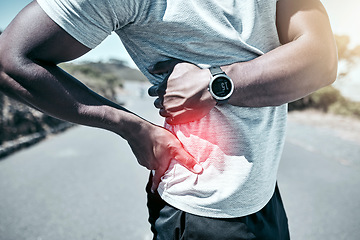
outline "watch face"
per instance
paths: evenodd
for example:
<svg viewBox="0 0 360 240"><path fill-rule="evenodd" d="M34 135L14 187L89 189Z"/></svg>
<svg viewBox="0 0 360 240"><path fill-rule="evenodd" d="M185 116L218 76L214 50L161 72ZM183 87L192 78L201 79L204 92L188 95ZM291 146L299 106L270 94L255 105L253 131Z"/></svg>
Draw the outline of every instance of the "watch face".
<svg viewBox="0 0 360 240"><path fill-rule="evenodd" d="M211 87L213 94L217 96L219 98L224 98L228 97L228 95L232 93L232 87L233 87L232 83L230 79L226 77L219 76L212 82Z"/></svg>

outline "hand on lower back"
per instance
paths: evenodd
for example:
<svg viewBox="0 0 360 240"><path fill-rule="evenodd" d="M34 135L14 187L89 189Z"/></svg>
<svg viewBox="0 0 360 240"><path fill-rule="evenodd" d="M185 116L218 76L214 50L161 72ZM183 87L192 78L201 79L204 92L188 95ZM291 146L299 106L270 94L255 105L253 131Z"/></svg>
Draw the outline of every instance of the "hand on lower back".
<svg viewBox="0 0 360 240"><path fill-rule="evenodd" d="M202 167L197 162L183 147L179 140L169 131L161 127L150 124L143 126L135 138L127 141L128 142L140 165L144 166L150 170L155 170L155 174L153 180L153 185L152 190L156 189L162 177L168 168L171 160L174 159L191 171L198 174L202 172Z"/></svg>

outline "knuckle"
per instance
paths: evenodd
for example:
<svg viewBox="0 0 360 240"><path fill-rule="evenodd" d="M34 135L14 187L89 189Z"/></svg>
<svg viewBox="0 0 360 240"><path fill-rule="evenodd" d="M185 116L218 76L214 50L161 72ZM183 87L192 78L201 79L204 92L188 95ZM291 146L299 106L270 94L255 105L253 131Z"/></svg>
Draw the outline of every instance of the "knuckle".
<svg viewBox="0 0 360 240"><path fill-rule="evenodd" d="M177 146L173 144L169 143L168 146L168 150L171 157L177 158L180 157L176 155L178 155L179 146Z"/></svg>
<svg viewBox="0 0 360 240"><path fill-rule="evenodd" d="M159 110L159 114L163 117L171 117L171 115L164 107Z"/></svg>
<svg viewBox="0 0 360 240"><path fill-rule="evenodd" d="M164 109L160 109L159 112L160 116L165 117L166 117L166 111Z"/></svg>
<svg viewBox="0 0 360 240"><path fill-rule="evenodd" d="M158 96L158 87L157 86L153 86L149 88L148 91L149 96Z"/></svg>
<svg viewBox="0 0 360 240"><path fill-rule="evenodd" d="M149 170L153 170L157 168L153 165L155 164L147 164L149 165L145 167Z"/></svg>
<svg viewBox="0 0 360 240"><path fill-rule="evenodd" d="M154 161L149 161L148 163L145 167L150 170L154 170L158 168L159 166L159 165L156 160L152 160Z"/></svg>
<svg viewBox="0 0 360 240"><path fill-rule="evenodd" d="M162 99L161 98L157 98L154 102L154 106L159 109L162 108L163 108Z"/></svg>

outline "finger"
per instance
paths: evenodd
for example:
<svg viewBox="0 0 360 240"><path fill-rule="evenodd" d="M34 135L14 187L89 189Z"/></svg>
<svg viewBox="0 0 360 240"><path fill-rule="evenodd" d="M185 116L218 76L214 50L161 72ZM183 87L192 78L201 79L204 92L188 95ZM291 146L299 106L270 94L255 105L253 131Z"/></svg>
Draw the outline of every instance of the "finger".
<svg viewBox="0 0 360 240"><path fill-rule="evenodd" d="M164 174L166 170L167 169L158 168L160 169L155 170L152 172L153 174L152 182L151 191L153 194L157 189L158 188L160 181L161 183L161 178Z"/></svg>
<svg viewBox="0 0 360 240"><path fill-rule="evenodd" d="M159 114L163 117L165 117L166 122L170 124L187 123L190 121L191 121L191 116L188 114L187 113L188 109L184 109L184 107L182 106L178 106L166 107L167 105L165 101L165 104L163 99L162 102L163 107L161 109L160 107Z"/></svg>
<svg viewBox="0 0 360 240"><path fill-rule="evenodd" d="M152 97L164 95L166 93L167 83L168 78L170 74L168 74L163 81L156 85L151 86L148 90L148 92L149 96L153 96Z"/></svg>
<svg viewBox="0 0 360 240"><path fill-rule="evenodd" d="M160 98L155 99L154 104L155 107L159 109L163 108L163 98L159 97Z"/></svg>
<svg viewBox="0 0 360 240"><path fill-rule="evenodd" d="M181 148L177 148L176 152L174 154L174 158L182 165L192 172L198 174L202 173L203 169L201 165L196 161L194 157L189 154L183 147L179 147Z"/></svg>
<svg viewBox="0 0 360 240"><path fill-rule="evenodd" d="M167 87L167 82L170 75L171 74L168 74L163 81L159 83L157 90L158 96L162 96L165 95Z"/></svg>
<svg viewBox="0 0 360 240"><path fill-rule="evenodd" d="M148 92L149 96L155 97L158 96L158 86L156 85L152 86L148 89Z"/></svg>
<svg viewBox="0 0 360 240"><path fill-rule="evenodd" d="M171 125L173 125L177 124L176 118L175 120L174 117L165 117L166 124L167 123Z"/></svg>
<svg viewBox="0 0 360 240"><path fill-rule="evenodd" d="M148 70L151 74L159 74L171 72L176 65L177 64L181 62L183 62L178 59L169 59L171 60L162 61L158 62L152 66L149 67Z"/></svg>
<svg viewBox="0 0 360 240"><path fill-rule="evenodd" d="M171 125L175 125L185 123L187 123L191 121L188 117L180 115L175 116L169 114L167 114L171 116L166 116L165 119L166 123L170 124Z"/></svg>
<svg viewBox="0 0 360 240"><path fill-rule="evenodd" d="M165 120L168 124L173 125L183 123L187 123L191 121L192 121L191 115L187 114L188 113L186 109L174 108L170 109L167 109L167 117L165 117Z"/></svg>
<svg viewBox="0 0 360 240"><path fill-rule="evenodd" d="M160 116L167 118L171 118L173 116L163 108L160 108L159 113Z"/></svg>

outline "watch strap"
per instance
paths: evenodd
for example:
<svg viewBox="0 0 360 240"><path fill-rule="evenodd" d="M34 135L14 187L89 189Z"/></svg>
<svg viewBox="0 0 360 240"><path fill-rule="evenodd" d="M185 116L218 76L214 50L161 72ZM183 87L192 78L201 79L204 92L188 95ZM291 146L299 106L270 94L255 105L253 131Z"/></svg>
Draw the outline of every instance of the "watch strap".
<svg viewBox="0 0 360 240"><path fill-rule="evenodd" d="M214 67L210 67L210 69L209 69L213 77L214 76L220 74L224 74L224 70L223 72L222 69L220 67L216 66Z"/></svg>

